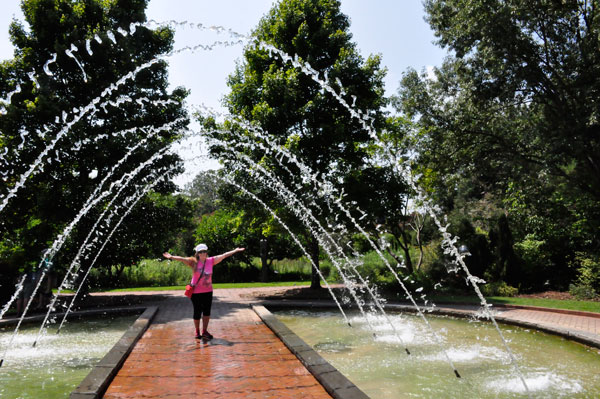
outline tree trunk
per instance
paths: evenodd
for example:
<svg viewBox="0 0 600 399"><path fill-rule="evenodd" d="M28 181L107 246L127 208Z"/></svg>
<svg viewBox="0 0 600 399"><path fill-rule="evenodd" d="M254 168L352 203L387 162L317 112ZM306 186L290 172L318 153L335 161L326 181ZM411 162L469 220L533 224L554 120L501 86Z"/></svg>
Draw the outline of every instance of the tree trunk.
<svg viewBox="0 0 600 399"><path fill-rule="evenodd" d="M110 272L110 278L111 284L115 287L121 288L121 286L119 286L119 281L122 274L125 268L125 264L119 264L117 265L116 266L116 270L114 274ZM108 269L111 270L111 268Z"/></svg>
<svg viewBox="0 0 600 399"><path fill-rule="evenodd" d="M321 289L320 281L320 277L317 271L319 268L319 247L317 239L315 237L311 237L309 242L310 250L310 255L314 265L312 268L312 276L310 289Z"/></svg>
<svg viewBox="0 0 600 399"><path fill-rule="evenodd" d="M418 262L415 268L418 272L423 262L424 256L423 244L421 240L421 232L424 226L424 217L419 214L415 212L413 215L413 222L409 225L412 227L416 234L415 238L418 246L419 252L419 257Z"/></svg>
<svg viewBox="0 0 600 399"><path fill-rule="evenodd" d="M419 271L422 265L424 258L424 253L423 246L421 241L418 241L419 252L419 256L418 263L416 267L416 270Z"/></svg>
<svg viewBox="0 0 600 399"><path fill-rule="evenodd" d="M408 245L404 246L401 246L404 252L404 257L405 265L409 273L411 274L415 271L414 270L411 257L410 256L410 249Z"/></svg>
<svg viewBox="0 0 600 399"><path fill-rule="evenodd" d="M261 269L261 282L268 282L269 280L269 265L267 259L268 248L268 244L266 239L261 239L260 242L260 247Z"/></svg>

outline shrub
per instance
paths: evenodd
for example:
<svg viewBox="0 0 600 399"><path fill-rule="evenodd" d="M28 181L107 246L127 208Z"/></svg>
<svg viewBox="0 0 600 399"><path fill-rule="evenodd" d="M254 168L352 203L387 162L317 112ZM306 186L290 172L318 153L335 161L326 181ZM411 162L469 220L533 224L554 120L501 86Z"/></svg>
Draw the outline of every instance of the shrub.
<svg viewBox="0 0 600 399"><path fill-rule="evenodd" d="M583 285L569 284L569 293L577 299L580 300L586 300L595 299L598 297L598 293L591 287Z"/></svg>
<svg viewBox="0 0 600 399"><path fill-rule="evenodd" d="M520 280L520 288L529 290L533 289L536 290L541 288L546 279L540 279L540 276L551 276L550 268L553 263L548 250L549 244L545 241L532 234L528 234L523 240L514 244L515 251L522 261L519 280Z"/></svg>
<svg viewBox="0 0 600 399"><path fill-rule="evenodd" d="M304 257L296 259L290 259L274 260L271 266L274 274L270 277L274 281L307 281L311 279L312 273L312 264ZM323 274L326 275L323 271L323 262L320 262L320 267ZM260 265L260 259L256 258L255 264Z"/></svg>
<svg viewBox="0 0 600 399"><path fill-rule="evenodd" d="M575 257L574 266L577 266L577 276L575 282L569 286L569 293L579 299L594 299L597 297L600 290L600 259L587 256L582 253L577 253Z"/></svg>
<svg viewBox="0 0 600 399"><path fill-rule="evenodd" d="M134 265L126 267L116 281L110 276L98 270L94 270L90 273L89 282L90 286L101 288L124 288L147 287L179 286L188 284L191 280L192 272L190 268L182 263L175 261L168 262L150 259L145 259ZM253 282L259 280L259 268L232 260L227 260L216 265L213 276L213 283L224 283ZM111 271L112 276L116 275L116 267L112 266Z"/></svg>
<svg viewBox="0 0 600 399"><path fill-rule="evenodd" d="M226 260L226 261L219 263L215 268L213 276L213 283L229 283L252 282L259 281L260 275L260 269L253 265L247 265L243 263L230 260Z"/></svg>
<svg viewBox="0 0 600 399"><path fill-rule="evenodd" d="M505 281L499 281L480 286L482 293L486 296L494 296L513 297L518 295L518 288L513 287L508 285Z"/></svg>

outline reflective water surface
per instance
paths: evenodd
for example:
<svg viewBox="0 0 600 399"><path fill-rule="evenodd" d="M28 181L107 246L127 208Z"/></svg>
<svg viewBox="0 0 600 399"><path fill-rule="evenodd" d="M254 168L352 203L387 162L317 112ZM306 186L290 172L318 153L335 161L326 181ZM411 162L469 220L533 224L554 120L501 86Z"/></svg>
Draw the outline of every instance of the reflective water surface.
<svg viewBox="0 0 600 399"><path fill-rule="evenodd" d="M38 334L39 324L23 326L15 338L0 370L0 398L13 399L25 399L34 398L38 399L67 398L72 390L77 387L94 366L112 347L121 337L130 325L137 319L138 315L106 317L73 321L66 324L57 336L52 328L33 348L32 345ZM10 341L15 327L0 328L0 348L4 349Z"/></svg>
<svg viewBox="0 0 600 399"><path fill-rule="evenodd" d="M582 345L540 332L501 324L501 330L515 356L530 391L528 395L522 382L516 374L497 332L489 322L427 315L428 320L441 337L445 351L461 375L461 379L456 378L437 340L432 338L422 319L408 314L389 316L400 338L394 333L393 329L384 317L370 316L370 321L375 331L371 331L363 316L351 315L352 328L346 324L339 313L324 311L287 310L273 312L276 316L322 356L372 398L600 398L600 350ZM403 344L410 350L411 355L406 355Z"/></svg>

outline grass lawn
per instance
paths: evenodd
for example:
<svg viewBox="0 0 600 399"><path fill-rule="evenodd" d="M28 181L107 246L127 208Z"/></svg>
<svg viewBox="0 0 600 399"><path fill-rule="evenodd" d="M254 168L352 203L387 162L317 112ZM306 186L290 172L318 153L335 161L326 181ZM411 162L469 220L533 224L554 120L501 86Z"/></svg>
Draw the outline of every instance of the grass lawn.
<svg viewBox="0 0 600 399"><path fill-rule="evenodd" d="M488 303L495 304L522 305L561 309L583 311L600 313L600 302L596 301L565 300L538 298L504 297L487 297L486 300ZM479 304L480 300L476 297L466 296L433 296L429 298L436 304L449 303L470 303Z"/></svg>
<svg viewBox="0 0 600 399"><path fill-rule="evenodd" d="M265 283L259 282L237 283L217 283L213 284L213 288L217 289L240 288L272 287L283 286L309 286L311 281L291 281L289 282L277 282ZM164 287L142 287L130 288L107 290L102 292L125 292L148 291L182 290L185 290L185 286L168 286Z"/></svg>

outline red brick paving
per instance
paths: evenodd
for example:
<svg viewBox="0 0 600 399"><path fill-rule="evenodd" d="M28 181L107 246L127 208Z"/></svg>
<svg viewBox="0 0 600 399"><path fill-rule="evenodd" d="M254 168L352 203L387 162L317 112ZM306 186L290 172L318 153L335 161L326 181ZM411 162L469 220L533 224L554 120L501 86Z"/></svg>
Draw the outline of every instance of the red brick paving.
<svg viewBox="0 0 600 399"><path fill-rule="evenodd" d="M194 330L191 318L191 304L187 298L179 295L160 302L160 310L151 326L140 340L105 393L104 398L174 398L196 395L211 398L331 398L317 381L238 295L244 290L216 290L209 330L214 336L214 340L207 343L194 339Z"/></svg>
<svg viewBox="0 0 600 399"><path fill-rule="evenodd" d="M501 314L504 317L508 317L515 320L531 322L550 327L558 327L572 331L580 331L600 335L600 318L588 316L578 315L564 314L548 311L525 309L510 309L506 310L502 309Z"/></svg>
<svg viewBox="0 0 600 399"><path fill-rule="evenodd" d="M498 316L512 320L533 323L553 329L559 328L571 331L596 334L598 339L600 339L600 314L596 314L584 315L588 312L573 312L578 314L561 313L561 310L554 311L544 308L526 308L528 309L519 308L501 307L492 307ZM437 305L437 310L449 310L469 314L480 310L479 306L472 305L452 304Z"/></svg>

